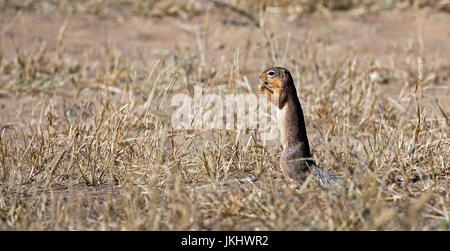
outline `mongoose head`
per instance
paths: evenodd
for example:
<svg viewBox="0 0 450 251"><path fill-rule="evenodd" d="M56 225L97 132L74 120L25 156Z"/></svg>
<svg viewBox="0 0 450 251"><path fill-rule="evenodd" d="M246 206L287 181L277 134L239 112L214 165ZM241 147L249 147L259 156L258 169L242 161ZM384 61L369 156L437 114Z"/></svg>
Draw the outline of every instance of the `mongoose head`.
<svg viewBox="0 0 450 251"><path fill-rule="evenodd" d="M264 82L264 86L272 90L272 88L274 93L278 93L283 89L294 83L293 82L292 77L290 73L287 69L280 67L272 67L265 70L259 74L259 76Z"/></svg>

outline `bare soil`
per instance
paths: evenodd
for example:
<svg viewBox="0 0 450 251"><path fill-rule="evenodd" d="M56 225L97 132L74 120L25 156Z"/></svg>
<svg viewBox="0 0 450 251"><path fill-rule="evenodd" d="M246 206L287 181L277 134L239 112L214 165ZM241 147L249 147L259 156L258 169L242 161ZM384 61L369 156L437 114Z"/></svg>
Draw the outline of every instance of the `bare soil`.
<svg viewBox="0 0 450 251"><path fill-rule="evenodd" d="M243 20L239 22L239 17L232 16L226 17L220 14L212 14L181 21L170 17L157 20L134 16L120 19L102 18L92 15L44 16L26 12L22 12L15 16L3 13L0 18L0 26L2 30L1 45L2 53L5 58L14 58L16 54L13 44L13 38L19 48L24 48L29 52L37 52L44 42L47 49L55 49L58 45L58 36L66 18L69 23L64 33L63 46L66 54L70 54L81 61L88 56L95 55L100 59L107 53L111 53L108 49L118 48L133 63L149 65L152 60L164 56L176 55L191 50L207 50L205 62L212 64L224 63L219 59L225 55L240 53L240 69L248 78L252 86L256 86L256 73L265 67L261 61L262 51L254 41L262 42L260 34ZM416 59L422 54L433 60L425 63L425 79L427 75L435 85L427 88L427 92L442 102L448 101L448 88L450 80L450 15L443 12L428 12L419 14L411 12L384 12L376 15L362 16L350 13L335 13L327 17L319 17L299 18L291 20L282 14L268 13L265 17L265 27L273 37L289 37L289 50L297 50L304 43L316 42L318 46L318 54L331 58L344 57L343 53L353 52L360 60L358 64L372 65L377 72L374 76L379 78L382 95L397 95L405 84L390 77L388 71L409 57ZM23 103L27 103L27 99L16 99L10 95L1 95L0 100L0 109L4 115L14 107L21 107ZM196 40L207 38L207 48L192 48ZM203 22L209 22L206 31L199 28ZM281 41L279 45L280 49L285 49L287 42ZM292 62L285 62L289 66L293 66ZM11 116L19 117L14 111ZM443 102L442 106L449 106Z"/></svg>

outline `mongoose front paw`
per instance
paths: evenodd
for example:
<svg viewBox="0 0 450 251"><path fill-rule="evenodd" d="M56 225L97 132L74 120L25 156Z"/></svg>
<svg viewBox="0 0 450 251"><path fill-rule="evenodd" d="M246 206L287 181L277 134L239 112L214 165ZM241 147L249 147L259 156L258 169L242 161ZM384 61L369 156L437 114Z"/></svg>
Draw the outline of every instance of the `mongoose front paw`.
<svg viewBox="0 0 450 251"><path fill-rule="evenodd" d="M263 92L264 92L265 89L267 89L267 87L261 84L258 86L260 91Z"/></svg>

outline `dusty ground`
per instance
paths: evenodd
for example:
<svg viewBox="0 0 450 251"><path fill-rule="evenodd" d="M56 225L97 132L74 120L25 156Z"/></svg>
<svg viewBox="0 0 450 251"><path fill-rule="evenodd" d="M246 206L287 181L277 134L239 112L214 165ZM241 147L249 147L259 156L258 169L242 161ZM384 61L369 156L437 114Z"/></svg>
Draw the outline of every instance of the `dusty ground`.
<svg viewBox="0 0 450 251"><path fill-rule="evenodd" d="M45 44L45 48L51 50L56 48L61 27L66 20L68 24L64 34L63 46L67 54L81 62L94 55L99 61L106 52L105 48L118 49L130 60L130 64L149 65L156 59L162 56L170 56L191 51L206 51L205 64L223 64L225 58L236 54L239 48L240 69L248 78L254 88L257 83L255 74L265 67L262 60L264 52L261 48L261 35L246 23L245 19L238 23L239 17L225 17L219 14L197 17L187 20L168 18L158 20L136 17L109 19L86 15L56 16L45 16L22 12L17 15L5 14L1 16L0 22L3 32L1 48L4 58L14 58L16 54L11 37L16 41L18 47L31 53L36 52ZM318 58L325 56L332 59L347 56L349 52L359 56L359 64L368 65L374 69L374 79L379 82L382 95L397 95L405 83L395 79L396 69L407 61L417 61L418 56L423 55L425 67L424 78L433 84L427 86L425 93L437 98L443 106L449 106L448 102L450 74L450 26L450 15L444 12L427 12L418 14L411 12L389 12L368 16L360 16L347 13L343 14L333 14L328 17L301 18L290 20L280 14L268 13L265 18L265 26L278 44L279 49L299 50L304 43L316 43ZM3 121L11 107L21 107L14 102L28 102L22 99L2 97L0 107L3 111ZM278 62L278 64L293 68L296 62ZM203 39L206 48L196 48L197 42ZM202 24L208 19L208 27L202 30Z"/></svg>
<svg viewBox="0 0 450 251"><path fill-rule="evenodd" d="M206 17L202 16L186 20L182 20L169 17L157 20L134 16L120 19L102 18L95 16L74 14L70 16L44 16L31 13L21 12L15 16L6 13L2 14L0 21L3 34L3 42L2 49L5 57L11 57L15 55L9 36L14 36L17 40L19 47L35 49L41 46L42 41L47 41L47 48L55 48L59 31L65 19L69 21L65 35L64 46L76 55L91 50L103 50L106 40L110 47L118 47L124 50L128 55L133 56L139 51L160 56L175 52L177 48L189 47L195 38L195 32L200 30L200 25L204 22ZM444 61L448 61L450 46L448 42L450 31L448 24L450 17L446 12L429 12L417 14L412 12L389 12L365 16L359 16L346 13L334 13L327 17L306 17L290 20L281 14L271 13L266 14L265 25L272 34L279 37L291 33L291 44L295 49L295 44L303 43L308 39L327 44L327 54L336 55L345 48L352 48L360 55L367 55L379 59L408 51L418 52L419 45L414 44L419 35L420 28L425 53L438 54ZM233 51L238 47L244 49L248 36L256 36L253 29L244 22L231 22L232 17L225 17L214 13L207 17L209 22L208 33L209 49L213 51L219 49L229 48Z"/></svg>

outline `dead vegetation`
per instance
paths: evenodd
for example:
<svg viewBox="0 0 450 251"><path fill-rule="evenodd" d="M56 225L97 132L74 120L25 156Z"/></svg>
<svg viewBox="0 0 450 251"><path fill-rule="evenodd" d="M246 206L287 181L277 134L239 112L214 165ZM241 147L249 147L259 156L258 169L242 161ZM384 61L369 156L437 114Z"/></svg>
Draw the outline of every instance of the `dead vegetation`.
<svg viewBox="0 0 450 251"><path fill-rule="evenodd" d="M262 0L247 8L256 25L247 24L254 33L244 47L222 54L207 37L217 35L210 31L213 17L201 1L117 1L85 1L72 1L5 1L1 7L7 13L20 8L22 12L57 11L74 13L61 24L52 47L44 39L35 50L20 46L20 37L9 35L7 31L17 20L14 15L2 24L1 42L14 47L14 57L0 57L0 230L321 230L450 230L449 176L450 150L449 125L449 63L423 44L420 31L413 39L415 47L403 49L381 64L377 59L367 60L351 49L335 56L324 53L334 42L334 31L324 31L320 36L306 39L301 43L291 42L291 33L269 32L264 23ZM255 130L173 130L170 117L175 109L169 100L177 93L192 94L194 85L201 84L205 92L250 93L257 89L254 75L266 65L282 65L290 69L299 87L299 95L306 117L312 152L317 163L343 179L340 189L323 189L310 180L301 185L284 178L278 168L279 146L277 142L263 142ZM106 31L102 49L97 53L74 54L66 44L67 26L76 16L76 11L107 17L124 9L123 15L168 16L183 23L183 16L200 15L202 22L197 26L181 26L195 37L185 48L179 48L165 55L146 59L131 57L121 49L110 44ZM372 8L374 1L317 1L317 8L324 12L345 9ZM393 1L391 9L411 6L441 9L449 4L445 1ZM301 12L292 1L265 1L267 5L281 6L288 11ZM250 20L235 10L242 10L247 1L223 1L235 9L228 10L244 20ZM382 83L397 84L396 92L386 93ZM302 9L308 8L312 1L298 1Z"/></svg>

